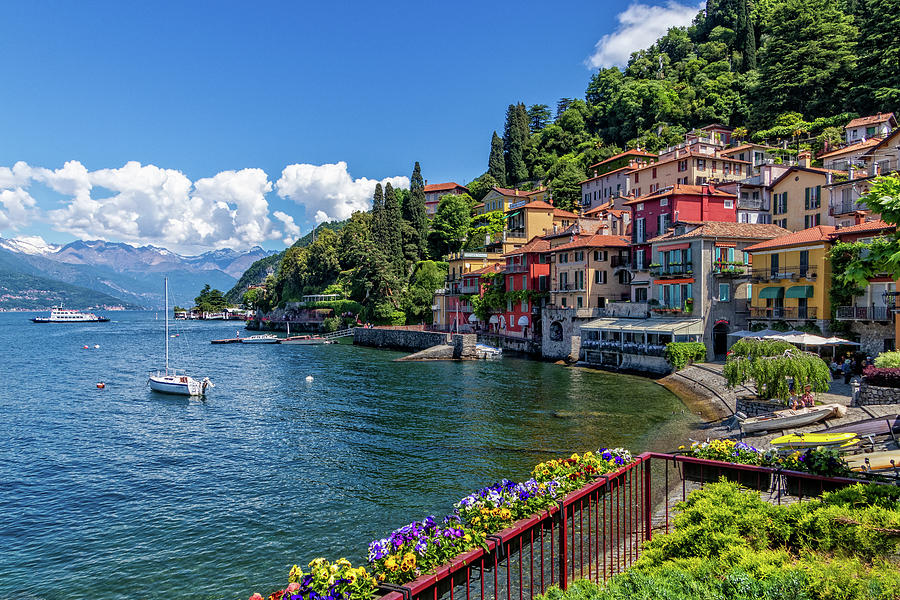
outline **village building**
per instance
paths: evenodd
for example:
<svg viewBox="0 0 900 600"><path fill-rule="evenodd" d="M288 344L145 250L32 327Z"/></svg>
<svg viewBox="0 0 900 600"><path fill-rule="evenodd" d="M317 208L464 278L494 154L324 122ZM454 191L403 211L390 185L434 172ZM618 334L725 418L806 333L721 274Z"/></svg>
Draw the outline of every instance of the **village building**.
<svg viewBox="0 0 900 600"><path fill-rule="evenodd" d="M446 195L455 195L468 194L469 192L466 187L453 182L434 184L428 184L426 180L424 189L425 195L425 200L426 214L429 219L433 219L436 213L440 198Z"/></svg>
<svg viewBox="0 0 900 600"><path fill-rule="evenodd" d="M454 330L461 326L460 331L467 331L471 328L468 319L472 311L471 303L459 298L477 292L477 283L473 285L471 277L468 281L464 280L464 276L473 272L504 264L504 258L497 253L462 251L447 256L448 266L448 273L445 286L434 293L432 309L433 317L432 323L435 328L446 331Z"/></svg>
<svg viewBox="0 0 900 600"><path fill-rule="evenodd" d="M520 337L525 339L540 338L541 334L540 308L545 304L550 288L551 267L549 250L550 241L536 236L522 246L504 255L506 262L504 271L505 277L505 288L508 298L506 307L498 322L506 335Z"/></svg>
<svg viewBox="0 0 900 600"><path fill-rule="evenodd" d="M829 293L831 279L831 265L827 255L835 228L831 226L819 225L747 247L744 251L750 254L753 267L751 272L752 296L750 307L750 323L760 323L769 328L779 322L794 327L804 325L815 326L825 333L832 314Z"/></svg>
<svg viewBox="0 0 900 600"><path fill-rule="evenodd" d="M897 122L893 112L857 118L850 121L845 127L845 141L849 144L870 139L874 137L882 138L890 134L893 129L897 128Z"/></svg>
<svg viewBox="0 0 900 600"><path fill-rule="evenodd" d="M629 278L627 269L629 261L629 241L626 237L597 234L572 236L570 241L556 245L550 243L552 274L550 304L557 308L589 309L604 308L608 302L629 299Z"/></svg>
<svg viewBox="0 0 900 600"><path fill-rule="evenodd" d="M657 155L639 150L628 150L589 167L588 172L593 175L580 183L582 189L580 209L584 211L609 203L616 209L621 209L624 202L631 194L630 181L627 175L637 167L653 163L658 159Z"/></svg>
<svg viewBox="0 0 900 600"><path fill-rule="evenodd" d="M830 198L829 203L833 224L846 227L857 224L865 220L870 211L860 199L869 192L871 183L876 177L898 172L900 168L900 129L895 129L892 133L870 148L860 159L864 167L855 170L852 179L848 175L840 177L834 176L826 186Z"/></svg>
<svg viewBox="0 0 900 600"><path fill-rule="evenodd" d="M804 166L790 166L767 187L771 199L770 222L792 231L798 231L820 225L826 225L829 221L829 208L826 201L823 201L823 191L829 180L829 171L819 168L810 167L807 160Z"/></svg>

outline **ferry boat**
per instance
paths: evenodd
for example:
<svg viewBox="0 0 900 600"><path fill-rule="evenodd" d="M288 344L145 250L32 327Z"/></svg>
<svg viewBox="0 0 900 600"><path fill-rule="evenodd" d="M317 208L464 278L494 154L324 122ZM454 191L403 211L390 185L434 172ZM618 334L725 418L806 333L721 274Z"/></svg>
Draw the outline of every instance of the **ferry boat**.
<svg viewBox="0 0 900 600"><path fill-rule="evenodd" d="M35 323L81 323L108 322L110 318L98 316L93 313L85 313L70 309L56 308L56 307L51 310L49 317L35 317L30 320Z"/></svg>

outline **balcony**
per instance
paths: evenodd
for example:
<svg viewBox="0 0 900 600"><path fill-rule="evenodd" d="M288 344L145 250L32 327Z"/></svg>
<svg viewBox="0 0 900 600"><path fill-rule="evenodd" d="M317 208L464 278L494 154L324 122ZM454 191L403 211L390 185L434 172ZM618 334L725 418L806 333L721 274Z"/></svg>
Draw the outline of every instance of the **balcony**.
<svg viewBox="0 0 900 600"><path fill-rule="evenodd" d="M475 294L479 292L479 288L477 285L471 286L464 285L459 287L459 294Z"/></svg>
<svg viewBox="0 0 900 600"><path fill-rule="evenodd" d="M832 203L830 207L830 214L834 216L853 213L860 210L865 210L865 205L862 203L849 200L843 200L839 202Z"/></svg>
<svg viewBox="0 0 900 600"><path fill-rule="evenodd" d="M817 318L817 307L812 306L808 307L750 307L750 317L757 319L788 320L813 320Z"/></svg>
<svg viewBox="0 0 900 600"><path fill-rule="evenodd" d="M786 266L775 269L751 269L750 274L752 281L756 283L761 282L786 280L799 281L800 279L815 280L817 276L817 266L813 265L801 266Z"/></svg>
<svg viewBox="0 0 900 600"><path fill-rule="evenodd" d="M564 284L566 285L561 285L556 288L551 290L551 293L558 293L581 292L585 292L585 288L583 286L579 287L574 284Z"/></svg>
<svg viewBox="0 0 900 600"><path fill-rule="evenodd" d="M748 276L749 267L739 262L718 262L713 264L712 273L717 277L743 277Z"/></svg>
<svg viewBox="0 0 900 600"><path fill-rule="evenodd" d="M630 263L630 259L628 257L616 256L612 256L610 260L611 267L616 268L629 268Z"/></svg>
<svg viewBox="0 0 900 600"><path fill-rule="evenodd" d="M841 306L836 309L836 320L863 321L877 321L888 322L892 320L893 306Z"/></svg>
<svg viewBox="0 0 900 600"><path fill-rule="evenodd" d="M507 264L504 269L506 274L519 274L528 272L528 266L524 264Z"/></svg>
<svg viewBox="0 0 900 600"><path fill-rule="evenodd" d="M693 314L693 303L688 303L679 306L659 305L651 306L650 309L656 316L688 316Z"/></svg>
<svg viewBox="0 0 900 600"><path fill-rule="evenodd" d="M738 209L745 210L768 210L769 208L767 200L759 198L755 199L749 198L742 198L738 200Z"/></svg>
<svg viewBox="0 0 900 600"><path fill-rule="evenodd" d="M693 268L692 264L683 265L679 264L671 264L667 266L657 266L649 268L651 276L661 278L661 279L682 277L693 273Z"/></svg>

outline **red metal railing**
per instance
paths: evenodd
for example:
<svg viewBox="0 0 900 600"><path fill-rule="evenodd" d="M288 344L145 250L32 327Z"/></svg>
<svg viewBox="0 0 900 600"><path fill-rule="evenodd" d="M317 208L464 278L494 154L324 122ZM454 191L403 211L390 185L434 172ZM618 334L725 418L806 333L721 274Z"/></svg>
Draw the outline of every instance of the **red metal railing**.
<svg viewBox="0 0 900 600"><path fill-rule="evenodd" d="M784 495L801 499L859 482L853 479L830 478L766 467L736 464L661 453L643 453L632 463L613 473L598 477L594 482L569 494L548 511L522 520L487 539L486 548L474 549L457 557L449 563L403 586L384 585L384 600L530 600L555 584L564 589L577 577L599 583L625 570L638 559L644 542L651 539L653 530L669 532L671 504L685 498L689 492L721 477L740 482L743 486L771 493L780 504Z"/></svg>

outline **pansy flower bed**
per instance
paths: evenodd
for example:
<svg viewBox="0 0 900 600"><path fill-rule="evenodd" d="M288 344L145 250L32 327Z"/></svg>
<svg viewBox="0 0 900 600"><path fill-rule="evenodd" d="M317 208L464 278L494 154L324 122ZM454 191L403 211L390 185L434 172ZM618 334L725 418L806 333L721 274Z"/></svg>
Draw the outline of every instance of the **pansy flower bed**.
<svg viewBox="0 0 900 600"><path fill-rule="evenodd" d="M431 569L441 565L462 553L484 543L485 532L466 526L458 515L449 515L439 524L432 515L420 522L413 522L392 532L388 537L370 542L368 550L368 559L378 582L404 583L412 580Z"/></svg>
<svg viewBox="0 0 900 600"><path fill-rule="evenodd" d="M565 459L555 459L538 464L532 471L533 478L539 482L558 481L562 492L566 493L584 486L598 476L612 472L633 461L632 454L623 448L616 448L612 449L602 448L595 453L587 452L580 456L576 453Z"/></svg>
<svg viewBox="0 0 900 600"><path fill-rule="evenodd" d="M556 502L559 483L555 481L539 482L533 479L520 483L515 483L505 479L498 483L480 490L462 499L455 505L456 513L468 524L489 534L493 533L507 527L516 521L547 509Z"/></svg>
<svg viewBox="0 0 900 600"><path fill-rule="evenodd" d="M376 589L375 579L362 567L354 568L349 560L342 558L332 563L323 558L317 558L309 563L310 572L306 573L295 564L289 574L287 587L268 596L265 600L368 600L374 596ZM260 594L254 594L249 600L264 600Z"/></svg>
<svg viewBox="0 0 900 600"><path fill-rule="evenodd" d="M737 441L729 439L716 439L703 442L693 442L689 448L679 447L685 456L749 465L771 466L775 459L775 451L762 451L742 441Z"/></svg>

